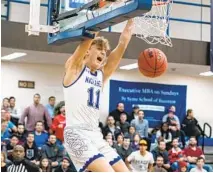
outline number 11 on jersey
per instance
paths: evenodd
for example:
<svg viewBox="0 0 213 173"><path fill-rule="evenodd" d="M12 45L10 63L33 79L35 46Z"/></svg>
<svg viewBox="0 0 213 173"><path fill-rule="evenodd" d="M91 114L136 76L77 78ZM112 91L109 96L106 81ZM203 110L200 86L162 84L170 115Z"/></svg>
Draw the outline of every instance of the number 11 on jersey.
<svg viewBox="0 0 213 173"><path fill-rule="evenodd" d="M99 109L99 105L100 95L100 90L94 91L95 89L92 87L88 89L88 102L87 100L88 106L92 107L96 109Z"/></svg>

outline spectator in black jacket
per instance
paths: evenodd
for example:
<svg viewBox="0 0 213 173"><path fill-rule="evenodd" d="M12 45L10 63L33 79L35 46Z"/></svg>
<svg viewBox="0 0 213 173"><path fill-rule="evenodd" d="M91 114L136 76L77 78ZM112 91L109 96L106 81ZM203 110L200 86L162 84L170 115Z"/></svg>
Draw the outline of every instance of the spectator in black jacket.
<svg viewBox="0 0 213 173"><path fill-rule="evenodd" d="M9 167L8 165L7 172L39 172L39 167L37 166L33 163L25 159L24 158L25 154L23 146L19 145L16 145L13 150L12 154L13 162Z"/></svg>
<svg viewBox="0 0 213 173"><path fill-rule="evenodd" d="M62 161L60 166L56 168L54 172L77 172L73 164L68 157L64 157Z"/></svg>
<svg viewBox="0 0 213 173"><path fill-rule="evenodd" d="M202 130L198 123L197 119L194 116L193 110L192 109L188 109L187 112L187 114L182 123L182 130L186 133L184 134L188 137L195 136L198 142L198 139L201 134Z"/></svg>
<svg viewBox="0 0 213 173"><path fill-rule="evenodd" d="M123 145L119 147L116 148L117 152L123 160L124 162L128 156L133 152L133 150L130 145L130 138L127 136L124 137Z"/></svg>
<svg viewBox="0 0 213 173"><path fill-rule="evenodd" d="M135 105L133 108L133 109L132 113L128 116L127 120L130 124L132 120L136 118L137 118L139 109L140 109L139 106Z"/></svg>
<svg viewBox="0 0 213 173"><path fill-rule="evenodd" d="M38 158L39 160L39 156L37 147L34 141L34 133L28 133L27 138L27 140L25 144L24 143L25 154L25 158L30 161L38 165L39 163Z"/></svg>
<svg viewBox="0 0 213 173"><path fill-rule="evenodd" d="M52 167L54 168L58 166L62 160L63 153L64 152L60 150L59 146L56 145L56 136L54 135L50 135L47 143L43 146L42 147L41 152L42 158L47 158L52 161Z"/></svg>
<svg viewBox="0 0 213 173"><path fill-rule="evenodd" d="M127 122L127 115L124 113L123 112L120 116L120 121L118 121L116 122L116 126L120 128L120 129L123 134L123 135L127 135L129 130L129 126L130 126L129 122Z"/></svg>
<svg viewBox="0 0 213 173"><path fill-rule="evenodd" d="M12 135L10 138L10 142L6 145L7 155L8 159L12 161L12 153L14 148L18 143L19 141L17 136L16 135Z"/></svg>
<svg viewBox="0 0 213 173"><path fill-rule="evenodd" d="M126 113L124 114L128 115L124 110L124 104L123 103L119 103L118 102L117 107L114 111L110 112L110 114L109 115L113 117L115 121L115 122L120 121L120 116L122 113Z"/></svg>
<svg viewBox="0 0 213 173"><path fill-rule="evenodd" d="M109 116L107 119L107 124L104 129L104 136L107 136L108 132L111 132L113 137L113 141L116 141L117 136L120 134L121 134L121 130L115 126L115 121L113 117L114 116Z"/></svg>
<svg viewBox="0 0 213 173"><path fill-rule="evenodd" d="M20 123L18 123L17 130L17 131L18 132L14 133L19 139L19 144L22 145L24 144L26 140L26 135L27 137L26 132L24 125Z"/></svg>

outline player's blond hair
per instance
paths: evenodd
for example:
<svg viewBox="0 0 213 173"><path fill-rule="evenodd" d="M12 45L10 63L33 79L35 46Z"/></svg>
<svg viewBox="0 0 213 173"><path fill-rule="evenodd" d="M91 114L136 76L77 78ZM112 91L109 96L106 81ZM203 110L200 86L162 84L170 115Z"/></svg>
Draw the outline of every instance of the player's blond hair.
<svg viewBox="0 0 213 173"><path fill-rule="evenodd" d="M107 51L111 50L110 49L110 46L108 40L103 37L97 37L93 40L92 45L96 45L101 47L103 49Z"/></svg>

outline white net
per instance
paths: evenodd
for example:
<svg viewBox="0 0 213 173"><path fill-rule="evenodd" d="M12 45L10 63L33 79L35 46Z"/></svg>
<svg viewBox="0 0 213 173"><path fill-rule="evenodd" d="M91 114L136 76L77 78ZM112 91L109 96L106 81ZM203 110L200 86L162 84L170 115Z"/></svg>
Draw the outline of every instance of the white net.
<svg viewBox="0 0 213 173"><path fill-rule="evenodd" d="M172 43L170 38L167 34L167 31L169 23L169 18L171 10L171 8L173 0L153 0L153 5L151 11L148 12L139 17L134 18L134 32L138 38L142 39L148 43L149 44L155 44L159 43L172 47Z"/></svg>

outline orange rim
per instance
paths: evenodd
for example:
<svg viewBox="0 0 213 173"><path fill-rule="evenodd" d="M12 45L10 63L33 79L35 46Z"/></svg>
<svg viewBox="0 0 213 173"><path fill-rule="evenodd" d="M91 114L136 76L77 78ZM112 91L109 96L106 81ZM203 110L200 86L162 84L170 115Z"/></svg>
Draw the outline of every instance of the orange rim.
<svg viewBox="0 0 213 173"><path fill-rule="evenodd" d="M153 7L154 6L166 5L172 2L172 0L168 0L165 2L157 2L153 3Z"/></svg>

